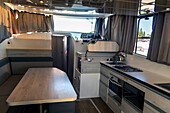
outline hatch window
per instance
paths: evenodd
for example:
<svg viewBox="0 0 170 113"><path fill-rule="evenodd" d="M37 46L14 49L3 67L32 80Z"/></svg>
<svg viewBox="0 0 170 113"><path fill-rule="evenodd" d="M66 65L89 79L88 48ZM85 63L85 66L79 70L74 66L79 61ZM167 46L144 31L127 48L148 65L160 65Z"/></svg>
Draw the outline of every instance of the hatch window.
<svg viewBox="0 0 170 113"><path fill-rule="evenodd" d="M95 25L96 19L97 18L80 18L66 17L62 17L54 16L54 31L61 32L85 32L87 33L94 32Z"/></svg>
<svg viewBox="0 0 170 113"><path fill-rule="evenodd" d="M150 41L152 30L152 28L153 16L148 17L140 18L138 20L139 27L138 30L138 35L135 48L135 53L140 55L147 56L148 51L149 47Z"/></svg>

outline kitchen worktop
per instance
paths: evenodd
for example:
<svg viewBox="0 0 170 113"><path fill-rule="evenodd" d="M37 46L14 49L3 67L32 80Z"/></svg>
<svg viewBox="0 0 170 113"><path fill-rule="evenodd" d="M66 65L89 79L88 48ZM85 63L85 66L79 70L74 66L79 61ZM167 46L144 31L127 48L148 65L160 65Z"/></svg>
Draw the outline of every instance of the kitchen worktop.
<svg viewBox="0 0 170 113"><path fill-rule="evenodd" d="M158 86L154 84L165 83L170 83L170 78L165 77L155 73L147 71L142 69L143 72L124 72L120 70L115 68L114 66L113 68L114 65L109 64L105 61L104 61L99 62L103 65L104 65L109 68L122 74L128 77L141 83L159 92L164 94L165 95L169 98L170 98L170 91L163 88L159 86ZM132 66L132 67L137 68L133 66ZM132 65L128 65L130 66Z"/></svg>
<svg viewBox="0 0 170 113"><path fill-rule="evenodd" d="M114 52L86 52L88 53L84 52L78 52L76 53L82 57L86 57L85 56L86 53L88 57L93 56L91 57L100 56L112 56L116 53Z"/></svg>

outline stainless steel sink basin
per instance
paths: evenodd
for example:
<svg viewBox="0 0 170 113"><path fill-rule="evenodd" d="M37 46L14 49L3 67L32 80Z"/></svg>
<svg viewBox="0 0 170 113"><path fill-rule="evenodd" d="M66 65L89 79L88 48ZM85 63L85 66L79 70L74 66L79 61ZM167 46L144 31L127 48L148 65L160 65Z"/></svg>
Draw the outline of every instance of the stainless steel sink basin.
<svg viewBox="0 0 170 113"><path fill-rule="evenodd" d="M129 66L125 65L121 66L123 65L119 66L112 66L115 67L117 69L118 69L125 72L144 72L142 70Z"/></svg>
<svg viewBox="0 0 170 113"><path fill-rule="evenodd" d="M159 86L170 91L170 83L156 83L155 85Z"/></svg>

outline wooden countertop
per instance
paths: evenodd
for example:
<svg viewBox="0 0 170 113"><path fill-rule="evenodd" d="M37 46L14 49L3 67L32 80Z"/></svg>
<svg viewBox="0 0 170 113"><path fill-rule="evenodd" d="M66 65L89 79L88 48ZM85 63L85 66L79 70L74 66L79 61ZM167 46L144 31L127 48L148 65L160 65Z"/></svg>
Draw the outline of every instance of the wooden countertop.
<svg viewBox="0 0 170 113"><path fill-rule="evenodd" d="M66 73L56 68L30 68L21 80L8 98L6 102L10 105L9 106L21 105L36 104L49 103L75 101L77 98L77 96L66 74Z"/></svg>

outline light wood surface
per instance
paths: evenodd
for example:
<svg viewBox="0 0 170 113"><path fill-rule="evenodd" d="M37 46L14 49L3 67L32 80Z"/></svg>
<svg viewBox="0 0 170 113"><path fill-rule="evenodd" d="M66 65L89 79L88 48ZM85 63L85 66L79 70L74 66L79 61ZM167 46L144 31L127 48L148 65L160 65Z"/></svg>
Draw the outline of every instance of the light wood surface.
<svg viewBox="0 0 170 113"><path fill-rule="evenodd" d="M96 51L111 52L115 52L119 51L119 46L116 42L112 41L98 41L94 44L89 44L88 47L88 51Z"/></svg>
<svg viewBox="0 0 170 113"><path fill-rule="evenodd" d="M10 105L8 106L22 105L35 104L50 103L70 101L75 101L77 98L77 96L66 74L66 73L56 68L30 68L21 80L9 97L8 96L7 103Z"/></svg>

